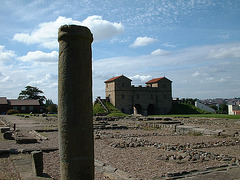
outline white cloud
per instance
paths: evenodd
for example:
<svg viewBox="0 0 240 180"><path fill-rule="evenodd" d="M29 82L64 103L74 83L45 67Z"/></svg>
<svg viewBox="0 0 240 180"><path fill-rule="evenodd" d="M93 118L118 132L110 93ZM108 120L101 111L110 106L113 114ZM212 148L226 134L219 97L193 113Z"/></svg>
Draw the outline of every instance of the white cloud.
<svg viewBox="0 0 240 180"><path fill-rule="evenodd" d="M68 24L81 24L79 23L81 22L72 20L72 18L68 18L60 16L61 17L58 17L56 21L46 22L39 24L39 25L34 31L29 34L30 33L18 33L14 35L13 40L14 40L28 44L39 44L45 48L54 49L58 47L57 37L58 35L58 29L61 25Z"/></svg>
<svg viewBox="0 0 240 180"><path fill-rule="evenodd" d="M110 38L119 34L123 33L124 29L123 25L120 23L113 23L106 20L103 20L101 16L91 16L87 18L81 22L73 19L60 16L56 19L56 21L45 22L40 24L39 25L35 30L30 33L18 33L14 35L13 40L21 42L28 44L39 44L44 47L50 49L57 49L58 47L57 37L58 35L58 29L61 25L70 24L81 25L86 26L90 29L93 34L95 40L101 40Z"/></svg>
<svg viewBox="0 0 240 180"><path fill-rule="evenodd" d="M200 76L200 73L197 71L191 75L194 77L196 77Z"/></svg>
<svg viewBox="0 0 240 180"><path fill-rule="evenodd" d="M230 38L230 34L220 34L222 35L218 35L217 38L224 39L229 39Z"/></svg>
<svg viewBox="0 0 240 180"><path fill-rule="evenodd" d="M220 45L211 49L210 53L209 51L209 56L213 58L239 58L240 56L240 45L238 44L234 45L236 46L228 45L230 46L222 45L222 46Z"/></svg>
<svg viewBox="0 0 240 180"><path fill-rule="evenodd" d="M164 55L170 53L167 51L162 49L158 49L154 51L150 54L153 55Z"/></svg>
<svg viewBox="0 0 240 180"><path fill-rule="evenodd" d="M46 90L46 94L47 97L51 95L52 99L57 103L57 96L53 97L57 94L57 88L55 84L57 83L57 65L58 53L55 51L49 53L45 53L41 51L30 52L25 56L17 57L13 51L6 50L1 45L0 50L1 61L4 60L4 63L1 63L0 68L0 84L1 82L0 91L3 96L10 98L17 98L19 93L24 89L24 87L30 84L32 85L36 85L38 88ZM11 64L7 63L8 59L12 61ZM47 92L53 92L51 94ZM51 62L51 65L48 63Z"/></svg>
<svg viewBox="0 0 240 180"><path fill-rule="evenodd" d="M113 23L106 20L103 20L101 16L91 16L87 18L82 22L83 27L84 26L87 26L91 31L93 34L95 39L98 40L108 39L115 36L120 34L124 32L124 28L122 24L120 23Z"/></svg>
<svg viewBox="0 0 240 180"><path fill-rule="evenodd" d="M2 60L2 62L6 61L10 61L11 60L16 56L14 52L15 51L7 50L6 50L4 46L0 45L0 63Z"/></svg>
<svg viewBox="0 0 240 180"><path fill-rule="evenodd" d="M169 47L173 48L177 46L172 44L167 43L163 43L165 44L161 44L165 47Z"/></svg>
<svg viewBox="0 0 240 180"><path fill-rule="evenodd" d="M36 51L32 52L28 52L27 55L20 57L18 59L25 62L57 62L58 58L58 52L56 51L52 51L51 53L47 53L40 51Z"/></svg>
<svg viewBox="0 0 240 180"><path fill-rule="evenodd" d="M133 44L130 45L130 47L139 47L146 46L155 42L156 40L156 39L148 37L137 37Z"/></svg>
<svg viewBox="0 0 240 180"><path fill-rule="evenodd" d="M48 73L44 72L44 73L39 73L33 76L38 76L34 78L29 82L29 80L27 84L32 86L39 87L42 91L43 89L44 94L46 97L52 99L56 104L57 102L57 93L58 83L58 79L57 75L52 73ZM45 77L44 75L45 74Z"/></svg>
<svg viewBox="0 0 240 180"><path fill-rule="evenodd" d="M204 79L208 81L213 81L214 79L214 77L208 77Z"/></svg>
<svg viewBox="0 0 240 180"><path fill-rule="evenodd" d="M9 82L10 78L10 76L7 76L3 78L0 78L0 81L1 83L5 82Z"/></svg>
<svg viewBox="0 0 240 180"><path fill-rule="evenodd" d="M135 75L130 77L128 77L134 81L139 81L140 79L141 82L145 82L153 78L152 77L151 75L137 75L139 74Z"/></svg>
<svg viewBox="0 0 240 180"><path fill-rule="evenodd" d="M0 82L2 83L11 81L10 80L10 76L5 75L5 73L1 72L0 73Z"/></svg>

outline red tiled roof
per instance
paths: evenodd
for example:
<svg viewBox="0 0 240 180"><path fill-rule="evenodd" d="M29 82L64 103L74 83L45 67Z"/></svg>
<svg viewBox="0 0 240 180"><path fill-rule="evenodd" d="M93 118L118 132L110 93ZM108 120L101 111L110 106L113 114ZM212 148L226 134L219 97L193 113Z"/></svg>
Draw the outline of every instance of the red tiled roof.
<svg viewBox="0 0 240 180"><path fill-rule="evenodd" d="M155 83L164 78L166 77L159 77L161 78L156 78L148 81L144 84L148 84Z"/></svg>
<svg viewBox="0 0 240 180"><path fill-rule="evenodd" d="M165 77L159 77L161 78L156 78L148 81L144 84L148 84L155 83L163 79L167 79L168 81L173 82Z"/></svg>
<svg viewBox="0 0 240 180"><path fill-rule="evenodd" d="M121 76L117 76L107 80L108 81L103 82L106 83L111 82L119 78L120 77L124 76L122 74Z"/></svg>
<svg viewBox="0 0 240 180"><path fill-rule="evenodd" d="M234 114L236 115L240 115L240 110L233 110Z"/></svg>
<svg viewBox="0 0 240 180"><path fill-rule="evenodd" d="M6 97L0 97L0 104L4 105L2 104L8 104Z"/></svg>
<svg viewBox="0 0 240 180"><path fill-rule="evenodd" d="M11 103L9 104L13 106L14 104L15 106L20 105L27 105L25 106L30 105L28 106L40 105L39 100L33 99L24 100L14 99L9 99L8 101Z"/></svg>

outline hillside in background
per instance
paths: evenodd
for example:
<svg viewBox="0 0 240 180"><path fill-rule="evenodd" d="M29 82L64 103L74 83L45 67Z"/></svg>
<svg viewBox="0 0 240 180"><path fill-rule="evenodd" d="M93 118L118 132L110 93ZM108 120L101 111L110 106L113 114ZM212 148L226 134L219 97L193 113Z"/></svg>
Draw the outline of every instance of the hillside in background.
<svg viewBox="0 0 240 180"><path fill-rule="evenodd" d="M171 112L168 114L211 114L210 112L202 110L198 108L191 104L185 103L173 103Z"/></svg>
<svg viewBox="0 0 240 180"><path fill-rule="evenodd" d="M95 103L93 107L93 115L95 116L105 114L108 116L127 116L127 115L123 113L110 103L109 102L105 103L104 104L110 112L111 113L107 113L107 112L99 102L97 103Z"/></svg>

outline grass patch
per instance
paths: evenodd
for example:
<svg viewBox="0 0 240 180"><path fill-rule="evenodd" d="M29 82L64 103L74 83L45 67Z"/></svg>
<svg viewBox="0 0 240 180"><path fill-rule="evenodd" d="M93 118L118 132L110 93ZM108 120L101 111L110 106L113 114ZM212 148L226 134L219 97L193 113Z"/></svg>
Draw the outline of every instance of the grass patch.
<svg viewBox="0 0 240 180"><path fill-rule="evenodd" d="M158 130L162 128L147 127L143 127L145 128L142 128L142 130L147 131Z"/></svg>
<svg viewBox="0 0 240 180"><path fill-rule="evenodd" d="M99 113L107 113L107 112L102 106L100 103L95 103L93 107L93 115L97 115Z"/></svg>
<svg viewBox="0 0 240 180"><path fill-rule="evenodd" d="M20 113L16 114L12 114L16 116L17 115L31 116L32 115L32 116L37 115L41 116L43 114L41 113L35 113L31 114L31 115L28 113ZM59 115L57 114L45 114L49 117L52 116L56 117Z"/></svg>
<svg viewBox="0 0 240 180"><path fill-rule="evenodd" d="M173 103L172 105L172 109L169 114L213 114L207 111L202 110L198 108L191 104L185 103Z"/></svg>
<svg viewBox="0 0 240 180"><path fill-rule="evenodd" d="M111 117L122 117L129 116L121 112L114 112L109 114L106 116Z"/></svg>
<svg viewBox="0 0 240 180"><path fill-rule="evenodd" d="M123 113L118 109L110 103L108 102L104 103L104 104L110 112L107 116L110 117L119 117L128 116L128 115ZM107 112L102 106L100 103L95 103L93 107L93 115L95 115L103 113L107 113Z"/></svg>
<svg viewBox="0 0 240 180"><path fill-rule="evenodd" d="M188 134L188 135L193 136L203 136L203 134L199 132L191 132L189 133Z"/></svg>
<svg viewBox="0 0 240 180"><path fill-rule="evenodd" d="M236 115L220 114L172 114L170 115L152 115L150 116L161 117L201 117L212 118L227 119L238 119L238 120L240 119L240 115Z"/></svg>

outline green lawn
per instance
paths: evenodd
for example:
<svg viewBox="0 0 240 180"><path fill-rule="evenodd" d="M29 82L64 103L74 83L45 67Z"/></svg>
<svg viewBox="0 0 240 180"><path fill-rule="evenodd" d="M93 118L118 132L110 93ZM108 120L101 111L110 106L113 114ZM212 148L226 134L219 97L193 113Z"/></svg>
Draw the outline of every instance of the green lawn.
<svg viewBox="0 0 240 180"><path fill-rule="evenodd" d="M214 118L230 119L239 119L240 121L240 115L236 115L220 114L179 114L175 115L173 114L171 115L152 115L150 116L165 117L199 117Z"/></svg>
<svg viewBox="0 0 240 180"><path fill-rule="evenodd" d="M107 116L112 117L114 117L127 116L127 115L123 113L112 105L111 103L107 102L108 103L104 103L106 107L107 107L110 112ZM105 109L104 109L100 103L95 103L93 107L93 115L97 115L99 113L106 113Z"/></svg>

